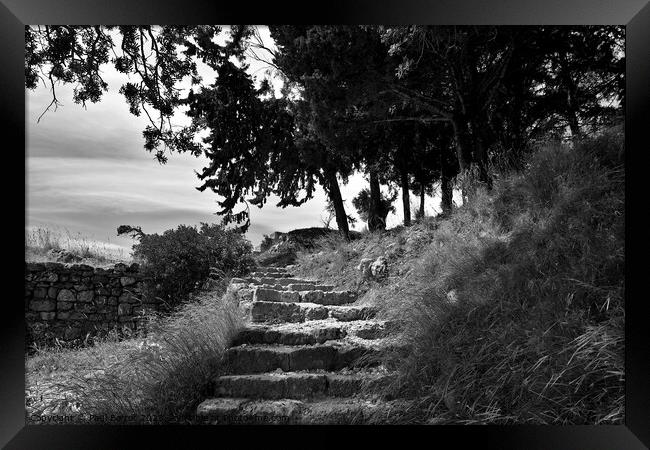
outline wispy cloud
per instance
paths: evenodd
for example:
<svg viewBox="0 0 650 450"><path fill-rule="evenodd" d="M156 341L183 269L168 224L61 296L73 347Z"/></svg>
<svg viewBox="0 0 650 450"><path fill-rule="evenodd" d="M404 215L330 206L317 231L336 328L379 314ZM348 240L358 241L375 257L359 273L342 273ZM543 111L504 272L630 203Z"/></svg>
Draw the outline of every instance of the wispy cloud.
<svg viewBox="0 0 650 450"><path fill-rule="evenodd" d="M194 188L201 184L194 172L207 164L207 160L174 153L166 165L160 165L143 147L142 131L148 122L144 117L136 117L129 113L126 103L117 90L127 79L109 66L102 75L110 87L100 103L87 105L87 109L72 103L72 86L57 86L57 97L65 104L56 111L47 112L38 124L37 119L51 100L51 93L44 86L27 93L26 131L27 135L27 194L26 217L28 225L53 225L83 233L89 238L129 247L133 243L130 238L115 236L117 226L123 224L140 225L146 232L160 232L178 225L221 221L214 213L219 209L216 196L210 192L200 192ZM325 216L326 195L320 187L312 200L298 208L276 208L277 199L270 199L262 210L251 205L251 226L246 236L257 246L265 234L305 227L322 226L321 216ZM349 214L356 216L350 200L368 183L358 173L341 189ZM388 225L399 224L402 212L398 207L398 214L389 216ZM261 75L260 62L251 61L251 71ZM181 115L177 118L179 123L186 119ZM360 229L365 225L359 222L355 229Z"/></svg>

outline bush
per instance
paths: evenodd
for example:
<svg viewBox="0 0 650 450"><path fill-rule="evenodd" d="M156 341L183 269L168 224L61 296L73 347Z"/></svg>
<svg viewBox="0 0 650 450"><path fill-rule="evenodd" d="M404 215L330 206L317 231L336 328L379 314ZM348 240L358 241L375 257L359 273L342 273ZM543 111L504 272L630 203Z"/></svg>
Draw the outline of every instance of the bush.
<svg viewBox="0 0 650 450"><path fill-rule="evenodd" d="M171 307L186 301L191 293L204 284L209 277L224 278L228 276L237 276L247 273L254 264L252 256L252 245L237 230L229 230L218 224L201 223L200 228L184 225L166 231L162 234L144 234L137 228L122 226L118 232L134 232L139 241L133 248L134 258L142 263L142 273L148 278L146 295L158 296Z"/></svg>
<svg viewBox="0 0 650 450"><path fill-rule="evenodd" d="M274 244L274 240L269 236L267 235L263 235L263 239L260 245L260 250L261 252L265 252L271 248Z"/></svg>

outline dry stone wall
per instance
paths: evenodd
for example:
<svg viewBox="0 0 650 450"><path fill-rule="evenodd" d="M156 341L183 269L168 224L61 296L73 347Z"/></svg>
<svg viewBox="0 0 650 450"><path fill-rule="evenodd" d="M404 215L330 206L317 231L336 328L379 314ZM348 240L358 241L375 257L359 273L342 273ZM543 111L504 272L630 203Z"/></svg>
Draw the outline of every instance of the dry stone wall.
<svg viewBox="0 0 650 450"><path fill-rule="evenodd" d="M145 315L150 312L161 310L161 305L158 300L149 298L143 295L145 278L140 274L138 265L117 264L111 268L97 268L83 264L67 265L56 263L25 263L25 316L27 328L27 346L33 343L44 344L51 344L54 340L71 341L104 334L112 330L130 333L142 330L146 323Z"/></svg>

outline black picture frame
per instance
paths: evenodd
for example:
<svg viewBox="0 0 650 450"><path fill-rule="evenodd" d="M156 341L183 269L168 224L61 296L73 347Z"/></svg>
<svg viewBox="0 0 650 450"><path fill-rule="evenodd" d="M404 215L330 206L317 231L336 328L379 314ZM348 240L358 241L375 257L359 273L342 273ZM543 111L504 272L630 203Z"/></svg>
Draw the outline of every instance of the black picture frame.
<svg viewBox="0 0 650 450"><path fill-rule="evenodd" d="M443 0L426 2L419 0L359 0L319 2L219 2L203 0L163 1L97 0L0 0L0 46L1 50L0 91L5 175L2 179L6 202L12 200L11 209L25 208L25 198L18 195L20 168L25 169L25 158L17 150L25 141L24 28L28 24L109 24L282 23L487 24L558 25L605 24L626 25L626 248L627 268L643 250L627 243L635 241L629 205L643 210L643 193L632 186L643 150L647 150L646 134L650 125L650 4L645 0L545 0ZM384 440L387 433L401 433L426 445L446 447L443 440L451 440L453 447L513 449L604 449L643 449L650 445L650 327L645 326L644 295L632 295L638 283L626 272L626 411L625 426L470 426L306 428L266 427L261 431L241 427L169 426L129 427L81 425L25 425L24 404L24 316L16 255L23 250L14 237L14 250L4 258L10 261L4 280L13 288L4 292L0 347L2 366L0 373L0 444L9 448L124 448L138 445L135 439L144 440L150 448L156 446L193 448L196 438L213 445L227 445L224 436L248 445L253 438L264 444L291 443L290 436L297 431L304 435L294 443L305 445L330 442L330 446L345 443L334 434L345 433L356 438ZM17 221L5 220L10 227L4 237L23 235L25 227Z"/></svg>

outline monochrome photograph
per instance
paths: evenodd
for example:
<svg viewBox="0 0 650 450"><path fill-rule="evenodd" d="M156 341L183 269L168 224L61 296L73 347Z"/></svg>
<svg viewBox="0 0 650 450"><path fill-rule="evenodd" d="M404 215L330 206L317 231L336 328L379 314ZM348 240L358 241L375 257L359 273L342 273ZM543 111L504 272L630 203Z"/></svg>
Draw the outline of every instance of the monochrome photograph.
<svg viewBox="0 0 650 450"><path fill-rule="evenodd" d="M600 25L26 25L24 54L25 122L25 422L29 425L78 424L117 425L623 425L625 421L625 186L626 26Z"/></svg>

